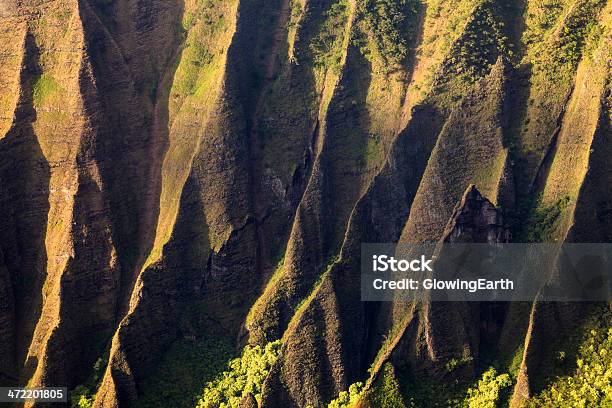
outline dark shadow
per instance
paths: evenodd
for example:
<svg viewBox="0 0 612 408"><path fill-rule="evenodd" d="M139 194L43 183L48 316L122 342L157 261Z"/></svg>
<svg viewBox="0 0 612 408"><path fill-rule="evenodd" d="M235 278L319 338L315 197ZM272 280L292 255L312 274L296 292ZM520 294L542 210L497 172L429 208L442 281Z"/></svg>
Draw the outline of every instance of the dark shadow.
<svg viewBox="0 0 612 408"><path fill-rule="evenodd" d="M111 338L123 313L118 313L118 309L126 310L135 277L151 248L158 214L161 165L168 136L168 94L184 34L177 27L181 27L183 3L155 5L150 1L142 2L140 12L146 14L138 23L140 40L146 42L156 24L163 27L169 23L176 36L173 46L167 50L167 71L138 76L133 72L140 67L130 61L113 37L113 31L117 29L115 3L95 1L79 3L86 44L86 59L92 65L84 64L79 73L79 93L83 100L83 111L88 117L88 126L82 133L76 160L78 175L78 189L74 198L72 217L71 239L74 244L74 252L61 276L60 323L47 340L44 379L46 385L75 387L79 383L94 387L89 390L93 395L98 384L91 380L96 362L108 353ZM29 362L22 378L28 379L36 368L35 361ZM157 75L162 85L148 83ZM33 292L40 296L43 288L40 283ZM119 259L119 266L113 261L115 248ZM153 48L150 53L159 56L162 52ZM173 21L155 19L174 16ZM44 232L40 244L44 250ZM30 123L35 120L33 108ZM27 224L21 220L16 226ZM149 88L155 88L153 97ZM36 177L41 183L44 177ZM41 226L46 226L46 217ZM34 322L38 320L39 309Z"/></svg>
<svg viewBox="0 0 612 408"><path fill-rule="evenodd" d="M191 397L198 395L204 378L194 378L194 373L205 372L210 374L205 368L210 361L186 361L195 357L192 353L209 353L202 342L207 336L214 335L224 344L231 344L231 337L221 329L213 330L209 315L210 311L202 302L201 290L206 284L211 250L208 238L209 233L197 180L191 175L187 180L182 193L178 216L172 237L164 248L164 255L160 261L146 269L142 274L143 290L138 306L132 312L129 323L120 328L121 348L125 359L131 367L132 378L122 378L126 375L118 370L112 372L117 384L119 400L129 401L137 397L149 401L158 399L159 384L165 384L170 394L182 390L190 395L177 392L178 406L182 406L184 400L191 402ZM186 366L193 368L193 373L186 372L175 361L185 361ZM179 378L166 378L169 372L175 373ZM155 369L160 362L168 371ZM222 297L223 293L217 292L215 296Z"/></svg>
<svg viewBox="0 0 612 408"><path fill-rule="evenodd" d="M96 83L95 96L87 102L87 110L98 113L93 118L97 133L93 146L93 158L98 164L104 187L105 198L109 203L112 236L121 268L121 288L117 299L116 324L126 315L134 283L153 246L159 213L162 162L168 143L168 103L169 93L182 51L185 34L183 27L184 1L161 2L152 0L144 0L135 5L134 14L128 17L119 15L120 9L116 2L93 1L80 3L87 47ZM131 47L122 48L124 41Z"/></svg>
<svg viewBox="0 0 612 408"><path fill-rule="evenodd" d="M16 108L12 126L4 138L0 140L0 245L4 254L4 262L12 281L13 295L15 302L15 347L13 351L14 370L6 375L19 378L20 385L27 381L36 368L37 362L35 358L25 360L32 337L42 309L42 288L46 278L47 258L45 243L49 206L49 186L51 174L50 167L43 153L37 136L32 126L36 119L36 111L34 107L34 84L40 79L39 50L32 34L28 33L25 39L25 51L20 78L21 95Z"/></svg>

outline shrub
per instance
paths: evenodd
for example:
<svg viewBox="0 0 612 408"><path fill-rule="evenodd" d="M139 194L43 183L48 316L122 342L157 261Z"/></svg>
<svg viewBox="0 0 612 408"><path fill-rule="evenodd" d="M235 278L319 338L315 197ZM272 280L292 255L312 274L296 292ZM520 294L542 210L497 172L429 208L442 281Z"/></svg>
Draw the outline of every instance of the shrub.
<svg viewBox="0 0 612 408"><path fill-rule="evenodd" d="M563 212L570 204L570 196L566 196L559 199L552 205L544 207L541 206L541 196L536 201L536 205L529 216L527 224L528 226L526 233L527 242L546 242L552 236L556 229L560 218Z"/></svg>
<svg viewBox="0 0 612 408"><path fill-rule="evenodd" d="M318 34L310 45L310 49L312 53L315 66L319 68L327 68L336 71L340 69L341 64L346 21L348 18L348 4L347 0L339 0L331 5L325 14L325 19Z"/></svg>
<svg viewBox="0 0 612 408"><path fill-rule="evenodd" d="M381 408L407 408L400 388L400 384L395 373L395 369L391 363L386 363L383 368L382 376L378 380L369 394L368 399L374 407Z"/></svg>
<svg viewBox="0 0 612 408"><path fill-rule="evenodd" d="M479 380L476 387L468 389L467 396L462 405L466 408L496 408L502 392L513 384L513 382L509 374L503 373L505 374L498 375L495 369L491 366L483 375L481 380Z"/></svg>
<svg viewBox="0 0 612 408"><path fill-rule="evenodd" d="M526 405L531 408L546 406L589 407L607 407L612 406L612 328L605 325L587 331L586 339L580 347L576 360L576 369L575 374L558 378L554 383L540 394L529 401Z"/></svg>
<svg viewBox="0 0 612 408"><path fill-rule="evenodd" d="M353 406L359 399L363 388L363 382L358 382L351 385L348 391L344 391L340 392L337 398L333 400L328 404L328 408L349 408Z"/></svg>
<svg viewBox="0 0 612 408"><path fill-rule="evenodd" d="M228 369L212 381L208 382L197 404L197 408L237 408L242 398L249 393L253 394L259 402L261 398L261 387L271 368L280 354L281 342L278 340L267 344L264 348L258 345L245 347L242 356L231 361L228 365Z"/></svg>
<svg viewBox="0 0 612 408"><path fill-rule="evenodd" d="M415 18L418 12L419 4L417 0L363 0L358 3L357 15L359 19L365 22L370 32L374 39L377 50L387 63L394 65L399 65L404 63L408 57L409 51L407 40L413 36L415 32Z"/></svg>
<svg viewBox="0 0 612 408"><path fill-rule="evenodd" d="M71 404L71 408L89 408L93 407L93 396L91 392L88 388L83 385L79 385L71 392L70 397Z"/></svg>
<svg viewBox="0 0 612 408"><path fill-rule="evenodd" d="M93 372L85 384L77 385L70 393L71 408L91 408L98 388L102 380L104 372L108 363L107 357L103 358L98 358L93 367Z"/></svg>

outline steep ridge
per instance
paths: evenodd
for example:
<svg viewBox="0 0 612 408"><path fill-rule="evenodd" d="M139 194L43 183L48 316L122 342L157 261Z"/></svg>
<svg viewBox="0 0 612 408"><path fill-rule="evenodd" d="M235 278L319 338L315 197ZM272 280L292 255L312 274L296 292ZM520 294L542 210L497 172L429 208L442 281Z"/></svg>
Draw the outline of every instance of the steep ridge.
<svg viewBox="0 0 612 408"><path fill-rule="evenodd" d="M506 162L505 157L505 153L502 149L501 155L496 163L493 167L494 168L492 180L489 183L491 191L494 195L500 195L500 199L503 199L506 194L511 196L513 189L513 184L509 166L510 162ZM489 122L483 120L483 123L498 123L497 138L497 142L500 147L502 140L502 135L501 131L507 124L501 124L499 120L500 117L505 117L502 115L509 115L509 113L500 109L497 116L498 120L493 120ZM308 328L308 322L314 322L322 320L320 315L318 319L316 319L313 317L318 312L313 311L311 316L304 322L300 322L301 324L295 325L299 327L303 324ZM320 299L326 298L329 303L329 299L333 297L327 290L326 295L328 296L321 296ZM298 360L296 355L291 355L287 360L294 361ZM327 286L324 280L320 287L322 292ZM314 332L325 332L325 327L320 327ZM506 326L512 326L512 319L507 319L510 323ZM277 381L273 387L277 387L280 385ZM303 381L309 376L305 376L300 379ZM298 337L301 342L305 339L302 337ZM518 308L525 308L521 305L517 305ZM301 357L302 361L306 358L305 355ZM430 180L430 178L423 178L426 180ZM274 371L271 378L274 378ZM491 156L485 155L483 157L489 157ZM441 217L443 223L444 217ZM346 281L342 284L346 285ZM313 306L314 310L317 306ZM285 399L284 403L288 403ZM263 401L266 401L265 396ZM482 93L487 94L486 91ZM502 344L504 341L502 338ZM491 174L486 174L489 176ZM486 183L486 177L485 180ZM332 269L333 272L333 266Z"/></svg>
<svg viewBox="0 0 612 408"><path fill-rule="evenodd" d="M122 228L139 223L114 222L124 208L131 212L129 195L121 197L119 205L113 188L121 188L121 181L110 181L105 167L121 173L134 189L128 170L120 164L122 153L105 151L100 144L112 145L113 138L127 142L126 134L108 128L110 123L121 128L122 120L106 121L109 112L99 98L106 90L104 80L94 80L98 67L86 53L88 40L101 33L94 30L91 38L83 26L101 29L103 36L108 34L88 3L56 1L15 6L8 17L25 20L29 31L25 39L22 75L22 112L15 115L14 128L5 139L5 154L20 158L20 150L39 139L38 155L46 164L30 167L43 171L34 180L14 178L15 188L7 191L4 201L9 205L21 205L15 198L31 189L40 197L37 211L47 218L42 221L34 219L37 228L47 227L40 233L27 235L34 251L10 249L10 253L31 261L22 262L23 273L12 273L16 297L21 304L17 306L17 356L19 381L33 384L58 383L73 385L83 380L114 329L122 282L120 264L126 262L124 270L130 271L128 256L123 250L116 250L115 241L138 245L137 236L121 238ZM34 214L5 207L6 221L14 222L24 215ZM10 180L13 171L27 176L29 169L21 169L10 165L4 169L3 179ZM132 169L138 168L137 151L128 165ZM93 61L107 63L102 55L94 53ZM20 207L27 208L37 202L29 198ZM90 48L99 53L102 48L102 41ZM45 246L39 248L35 236L41 236ZM2 230L8 233L16 228L8 226ZM35 183L48 183L46 187L38 187ZM7 243L20 241L7 237ZM134 129L133 134L147 135ZM19 222L18 229L29 223ZM149 187L141 187L140 191L149 191ZM20 141L33 139L26 145ZM109 75L102 79L117 78ZM31 192L26 197L35 197ZM29 349L27 360L24 354ZM21 143L8 142L13 139Z"/></svg>
<svg viewBox="0 0 612 408"><path fill-rule="evenodd" d="M319 405L343 388L347 388L368 365L372 356L363 355L371 345L363 341L370 335L363 325L364 311L355 298L359 291L358 285L349 283L356 278L350 278L346 275L358 270L356 263L359 251L355 246L360 240L352 235L350 225L339 261L331 266L314 290L301 307L283 338L286 345L284 357L280 359L267 381L262 402L265 407L285 404L289 406ZM407 182L414 183L414 175L419 173L418 162L402 166L397 162L406 160L405 149L418 149L418 144L413 142L405 148L402 140L410 140L408 135L400 135L387 165L370 188L369 194L375 184L378 191L391 178L399 187ZM431 108L425 104L413 117L413 123L405 132L428 132L428 121L436 121ZM357 226L368 221L355 218L356 209L350 222L355 230L376 228L377 224ZM364 199L363 207L372 206L371 201L379 201L373 196ZM390 224L388 220L376 219L381 226ZM356 354L363 356L359 360L349 357ZM405 180L393 180L403 173ZM362 242L369 240L365 234L360 237ZM397 240L397 236L386 238L391 241ZM427 159L429 153L426 149L423 158ZM395 196L393 200L401 200L402 196ZM377 204L387 206L389 202ZM308 356L319 356L313 360ZM390 230L398 230L397 225ZM345 252L352 255L345 257ZM332 334L339 331L339 336Z"/></svg>
<svg viewBox="0 0 612 408"><path fill-rule="evenodd" d="M266 100L256 97L259 88L274 89L259 85L256 77L246 87L241 79L248 64L259 64L261 71L268 75L269 63L260 60L259 53L252 54L244 47L253 36L261 35L263 45L268 34L259 24L255 10L262 8L256 4L238 4L240 18L236 21L236 31L229 49L222 88L214 113L208 124L183 191L176 226L159 264L154 264L143 273L142 296L118 333L148 333L137 340L116 341L111 354L113 359L96 404L112 404L114 400L134 399L136 395L136 384L142 379L144 370L155 359L155 355L142 355L141 340L160 352L179 334L174 330L167 330L166 325L181 314L182 307L189 303L187 320L194 319L200 333L204 328L225 333L237 333L237 326L242 320L250 304L246 295L261 283L260 266L271 263L263 249L260 234L270 229L269 236L275 236L279 227L286 228L276 217L287 217L284 207L291 206L291 202L279 202L278 189L269 197L265 188L272 183L279 184L262 170L258 161L262 142L254 138L259 129L251 129L258 124L249 119L252 111L266 108ZM174 302L159 315L164 317L162 324L144 329L139 327L142 318L136 317L152 314L151 308L159 308L155 293L168 291L177 293ZM198 213L205 222L203 228L195 228L186 221ZM250 192L254 188L263 193L258 202ZM195 296L195 301L186 302L189 293ZM276 206L281 207L281 212L270 214ZM247 101L263 105L254 109ZM152 293L145 296L147 281ZM160 273L167 277L162 282L156 275ZM113 387L117 387L124 395L115 394ZM130 361L134 361L134 368L126 368ZM227 129L235 129L231 135L226 134ZM289 58L279 53L278 59ZM204 82L202 86L204 91L209 84ZM233 180L232 184L225 184L227 179ZM157 277L145 280L148 275ZM227 167L233 159L235 164ZM283 15L271 16L280 19ZM181 283L176 281L182 275Z"/></svg>
<svg viewBox="0 0 612 408"><path fill-rule="evenodd" d="M573 231L574 226L578 226L578 230L588 228L586 220L576 223L576 213L592 212L591 199L585 200L582 190L588 179L589 168L596 159L593 155L597 138L609 124L606 99L610 92L610 67L604 56L610 54L610 34L605 34L593 41L578 66L573 89L554 148L554 156L547 171L545 184L539 205L546 210L552 208L558 211L552 225L548 225L539 228L544 240L578 242L606 242L608 238L604 235L585 234L581 236ZM511 406L519 406L522 401L541 390L548 380L542 374L542 368L551 364L552 356L564 345L557 341L551 341L547 333L564 333L567 338L587 316L589 309L583 305L561 304L550 304L535 302L532 307L520 371ZM609 6L602 13L602 25L609 24L610 14ZM592 227L596 231L599 223L592 220ZM599 208L606 208L605 204L598 201ZM579 199L582 205L580 211L577 203Z"/></svg>
<svg viewBox="0 0 612 408"><path fill-rule="evenodd" d="M63 274L76 250L71 239L71 224L65 222L72 219L77 183L76 155L86 128L79 89L83 66L82 55L79 51L82 45L82 32L74 15L76 4L69 2L37 5L50 15L43 23L33 18L32 9L18 9L23 19L28 19L28 30L23 45L23 58L19 93L20 97L11 128L3 139L2 184L8 188L3 191L3 218L6 224L2 231L9 236L2 240L10 244L18 244L20 248L3 248L11 259L4 258L12 278L16 305L16 337L15 375L22 382L41 383L46 371L54 371L45 351L50 337L58 325L60 304L59 291ZM55 44L63 46L63 51L48 55L45 51ZM16 159L27 167L12 164L8 157ZM63 380L66 372L63 367L56 372ZM72 331L69 336L79 337L78 332ZM20 242L20 236L29 242Z"/></svg>
<svg viewBox="0 0 612 408"><path fill-rule="evenodd" d="M449 236L445 231L446 226L454 214L448 211L449 205L433 207L424 204L424 198L450 202L459 200L460 189L465 189L474 182L480 183L483 189L495 194L503 177L503 162L506 154L503 145L504 87L505 78L503 62L499 59L488 76L479 82L451 114L440 134L437 145L434 149L412 207L409 217L399 242L426 242ZM406 305L398 302L394 311L395 324L399 325L404 340L397 340L396 348L409 349L416 368L421 366L434 376L447 361L453 359L472 361L478 356L478 345L471 340L469 331L462 331L464 319L461 315L461 306L440 304ZM490 160L460 172L451 169L471 160L463 156L483 149L492 149L478 156ZM435 330L437 324L454 328L451 336L446 329ZM470 193L469 188L461 201L465 205ZM491 99L484 103L474 102L483 97ZM455 142L468 148L458 151ZM432 211L446 211L442 213L427 215ZM469 140L470 135L478 135L476 139ZM415 222L426 222L418 227ZM436 333L442 333L438 339ZM472 126L479 128L476 132ZM445 182L450 183L444 187Z"/></svg>
<svg viewBox="0 0 612 408"><path fill-rule="evenodd" d="M415 399L416 395L409 394L403 396L400 387L406 389L405 380L398 381L397 371L392 367L400 367L404 373L408 369L411 382L423 381L430 376L444 378L447 384L451 384L459 377L472 375L481 345L494 346L489 342L497 340L499 333L491 333L489 327L499 327L500 311L503 320L505 305L490 303L472 303L426 302L422 305L412 305L411 321L387 344L387 350L378 359L356 405L361 408L381 406L386 406L377 395L383 386L383 399L392 400L395 406L403 406L409 399L421 405L428 402ZM469 185L455 208L445 228L440 242L485 243L504 243L510 240L510 232L501 212L493 203L481 195L474 185ZM455 365L449 371L448 358L453 355L457 357ZM418 366L423 364L424 359L432 359L424 373Z"/></svg>
<svg viewBox="0 0 612 408"><path fill-rule="evenodd" d="M500 57L486 79L478 84L476 88L464 98L460 105L452 112L439 135L437 144L433 151L411 210L411 214L404 231L402 240L412 242L425 242L441 235L450 215L449 210L458 199L469 183L476 184L485 195L497 199L499 183L502 178L507 151L503 144L503 123L506 112L504 107L505 81L504 62ZM441 206L432 208L429 203L433 201L441 203Z"/></svg>
<svg viewBox="0 0 612 408"><path fill-rule="evenodd" d="M341 242L344 226L356 199L362 194L366 185L378 169L394 133L393 128L403 93L402 79L407 74L403 71L388 76L379 60L365 58L356 47L349 47L346 64L340 81L329 106L322 141L322 149L305 196L300 206L286 255L285 273L279 284L288 286L284 295L293 303L306 295L309 282L314 283L315 276L310 277L304 276L314 263L314 270L323 270L327 259L336 257L331 253L323 253L313 259L303 258L306 254L313 257L312 248L335 248ZM312 217L321 218L324 229L317 232L302 229ZM359 87L370 83L366 93ZM323 200L318 205L315 200ZM368 45L373 46L373 39ZM307 243L314 239L313 244ZM368 32L360 34L367 36Z"/></svg>
<svg viewBox="0 0 612 408"><path fill-rule="evenodd" d="M9 36L14 35L15 27L19 27L19 23L16 18L13 22L2 16L12 23L6 25L7 29L3 33L3 46L2 61L6 71L2 71L2 88L12 91L2 93L3 101L2 105L5 110L2 114L2 119L3 126L0 132L0 136L3 140L13 125L20 95L20 85L24 81L22 65L27 30L25 24L21 24L21 41L8 41ZM17 378L16 361L16 308L12 275L15 271L10 271L2 254L1 266L2 298L6 300L2 307L2 317L3 324L1 349L2 361L0 371L0 380L13 383ZM5 192L0 197L2 197L2 207L7 209L8 205ZM2 227L4 231L11 227L5 222ZM8 187L7 183L3 182L4 189ZM4 233L2 238L8 238ZM4 14L8 10L3 10Z"/></svg>
<svg viewBox="0 0 612 408"><path fill-rule="evenodd" d="M0 370L0 381L11 384L66 385L72 388L91 379L93 362L109 360L94 402L97 407L131 406L146 392L144 385L174 342L205 343L212 335L241 347L282 339L282 352L263 384L262 397L244 394L243 406L284 407L324 406L355 382L368 380L362 404L380 405L372 393L386 383L398 384L404 394L405 375L472 381L489 355L519 364L512 403L517 406L550 384L549 362L562 347L549 338L552 330L570 336L590 311L565 304L514 303L510 306L365 303L359 300L360 243L367 242L509 241L508 226L515 241L605 242L610 238L609 165L611 117L610 4L603 0L556 0L516 2L489 0L416 1L340 0L146 0L55 0L21 2L7 1L0 4L0 186ZM455 360L462 363L450 374L446 366Z"/></svg>
<svg viewBox="0 0 612 408"><path fill-rule="evenodd" d="M249 203L241 193L226 190L225 179L233 180L233 188L247 190L246 148L244 140L244 116L237 113L240 101L236 94L237 83L231 68L224 62L224 52L231 58L236 46L225 49L212 44L204 44L201 35L203 21L198 19L191 22L188 38L192 37L178 65L177 75L170 91L175 99L184 98L179 110L170 111L181 122L181 112L194 115L191 95L202 82L204 87L201 92L210 92L210 117L192 117L201 128L196 127L190 132L194 140L173 148L172 138L169 153L181 155L170 158L174 160L188 160L178 168L174 167L167 171L176 171L164 180L168 183L181 183L181 171L189 172L182 188L180 184L170 184L171 194L181 191L176 220L169 218L170 226L164 225L160 232L174 230L159 261L147 267L138 278L130 303L130 309L114 336L109 362L95 406L110 406L129 403L137 397L137 386L171 341L175 340L179 329L175 324L187 299L199 293L205 285L203 268L210 264L212 277L231 277L231 273L223 273L232 257L232 234L252 234L252 223L249 219ZM219 27L223 36L235 32L237 2L228 2L228 27ZM212 82L218 89L207 90L210 83L205 70L215 70L213 75L221 75L222 80ZM162 216L172 209L172 197L163 196ZM211 285L233 284L216 278ZM217 259L211 259L211 248L220 252ZM213 52L222 60L208 59ZM189 221L196 215L200 222L194 224ZM225 298L211 298L210 303L221 301ZM157 316L152 325L150 320L151 316ZM194 54L203 60L193 60ZM193 157L193 164L189 163L189 155ZM191 147L196 151L181 150ZM220 148L210 149L217 144Z"/></svg>
<svg viewBox="0 0 612 408"><path fill-rule="evenodd" d="M26 25L15 18L2 17L7 22L0 33L0 37L3 41L0 51L0 55L2 55L2 67L0 73L0 87L4 90L1 95L0 106L0 137L4 138L11 126L14 112L18 102L21 66L24 53L23 47L25 43L25 37L27 32Z"/></svg>
<svg viewBox="0 0 612 408"><path fill-rule="evenodd" d="M522 38L522 57L520 70L529 76L529 90L523 90L524 96L519 98L518 121L512 139L516 146L515 160L516 176L520 183L529 186L536 182L540 169L546 166L545 161L551 145L559 132L566 106L572 93L577 64L580 60L591 31L588 22L596 20L606 2L563 1L565 2L527 2L525 13L525 28ZM524 192L531 193L532 189Z"/></svg>
<svg viewBox="0 0 612 408"><path fill-rule="evenodd" d="M117 314L118 321L125 314L134 283L151 248L158 210L161 164L168 137L167 72L173 69L176 48L180 38L179 23L183 7L180 1L168 3L153 2L145 3L134 1L114 3L102 1L93 2L83 1L80 6L88 50L99 95L100 123L94 150L97 158L114 158L110 160L100 159L100 175L108 187L108 200L111 211L112 231L117 247L117 254L122 267L121 291Z"/></svg>
<svg viewBox="0 0 612 408"><path fill-rule="evenodd" d="M267 286L261 299L253 310L257 310L259 304L262 309L256 318L264 321L249 321L246 325L265 332L257 335L270 340L280 337L299 301L306 296L321 270L333 255L332 251L338 238L331 235L338 229L325 227L326 222L336 222L333 216L334 212L327 198L328 192L334 191L333 177L336 163L331 163L325 158L330 156L329 149L334 149L329 129L329 118L336 95L339 75L345 61L354 12L354 3L339 2L330 4L327 10L323 4L306 3L304 13L308 13L308 8L312 6L314 13L322 13L318 20L327 15L334 19L315 28L315 35L309 48L310 54L304 57L322 65L313 78L322 95L319 110L308 160L312 160L312 168L305 183L305 189L297 209L287 244L283 268L279 270L271 285ZM337 167L342 167L343 163L339 162ZM332 41L328 45L323 41Z"/></svg>

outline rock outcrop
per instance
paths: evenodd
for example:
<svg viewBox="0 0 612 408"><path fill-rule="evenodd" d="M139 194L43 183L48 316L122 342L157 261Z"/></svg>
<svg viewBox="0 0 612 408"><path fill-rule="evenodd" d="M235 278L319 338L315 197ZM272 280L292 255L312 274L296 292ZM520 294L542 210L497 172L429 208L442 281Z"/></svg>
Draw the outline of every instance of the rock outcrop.
<svg viewBox="0 0 612 408"><path fill-rule="evenodd" d="M262 386L261 408L323 406L358 380L375 388L386 364L440 379L472 380L484 351L501 359L516 355L521 362L512 403L517 405L546 385L548 359L560 347L549 339L553 330L570 336L588 311L582 308L533 302L516 304L366 303L360 300L359 270L362 242L608 242L611 238L612 197L609 193L612 114L610 55L612 3L604 0L559 0L553 5L539 1L464 0L383 2L358 0L0 0L0 383L14 385L74 387L91 382L94 363L109 360L93 390L95 407L134 406L166 352L180 339L219 336L241 347L282 339L282 351ZM247 394L240 406L256 407L259 396ZM445 368L451 360L463 362L450 375Z"/></svg>

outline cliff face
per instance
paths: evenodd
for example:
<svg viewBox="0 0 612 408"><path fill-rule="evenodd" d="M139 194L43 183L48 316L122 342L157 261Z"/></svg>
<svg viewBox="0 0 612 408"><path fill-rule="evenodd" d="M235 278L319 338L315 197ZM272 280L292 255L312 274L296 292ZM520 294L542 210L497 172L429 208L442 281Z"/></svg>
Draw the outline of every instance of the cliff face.
<svg viewBox="0 0 612 408"><path fill-rule="evenodd" d="M144 385L171 346L180 339L230 338L239 347L282 339L282 351L262 386L261 398L245 394L243 406L280 407L324 406L355 381L368 379L369 389L394 372L386 364L444 379L448 362L465 361L452 379L472 379L485 355L521 356L512 403L516 405L546 385L547 357L556 351L551 332L572 333L587 311L566 305L514 304L510 306L364 303L358 297L361 242L442 242L610 241L612 203L610 154L612 121L611 48L612 3L604 0L404 0L391 2L380 0L5 0L0 3L0 383L37 386L84 384L98 358L108 359L93 403L98 407L131 406L143 395Z"/></svg>

